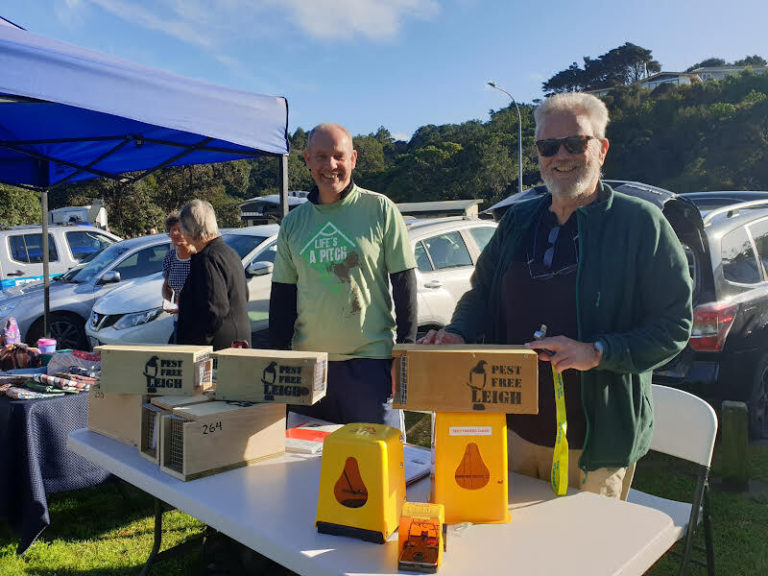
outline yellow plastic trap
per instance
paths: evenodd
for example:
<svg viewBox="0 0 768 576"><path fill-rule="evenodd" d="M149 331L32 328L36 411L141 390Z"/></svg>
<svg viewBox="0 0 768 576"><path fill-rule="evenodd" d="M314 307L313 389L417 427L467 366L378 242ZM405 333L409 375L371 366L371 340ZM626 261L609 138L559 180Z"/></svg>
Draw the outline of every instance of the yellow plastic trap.
<svg viewBox="0 0 768 576"><path fill-rule="evenodd" d="M355 423L346 425L324 438L316 523L319 532L354 537L383 544L398 525L406 493L405 484L403 447L399 429L381 424Z"/></svg>
<svg viewBox="0 0 768 576"><path fill-rule="evenodd" d="M502 523L510 521L508 506L508 472L506 415L502 413L437 413L435 419L435 434L434 443L435 455L432 502L445 506L445 521L450 524L462 522L485 523Z"/></svg>
<svg viewBox="0 0 768 576"><path fill-rule="evenodd" d="M440 504L406 502L403 506L399 527L399 553L398 570L432 573L436 572L442 560L443 552L445 548L445 521L444 506Z"/></svg>

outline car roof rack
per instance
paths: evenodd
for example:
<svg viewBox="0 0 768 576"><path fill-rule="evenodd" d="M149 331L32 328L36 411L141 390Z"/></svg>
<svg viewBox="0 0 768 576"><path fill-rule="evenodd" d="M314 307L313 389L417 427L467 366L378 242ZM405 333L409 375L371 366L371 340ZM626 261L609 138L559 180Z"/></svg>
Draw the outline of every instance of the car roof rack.
<svg viewBox="0 0 768 576"><path fill-rule="evenodd" d="M710 224L715 217L725 213L728 219L729 218L739 215L740 211L746 209L757 208L763 206L768 206L768 199L763 199L732 204L718 208L708 212L703 218L704 225Z"/></svg>

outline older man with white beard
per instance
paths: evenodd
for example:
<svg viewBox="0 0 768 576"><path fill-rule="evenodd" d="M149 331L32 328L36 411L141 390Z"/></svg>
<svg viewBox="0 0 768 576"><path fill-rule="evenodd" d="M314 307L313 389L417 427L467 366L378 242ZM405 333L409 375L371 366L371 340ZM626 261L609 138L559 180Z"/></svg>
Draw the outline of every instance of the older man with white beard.
<svg viewBox="0 0 768 576"><path fill-rule="evenodd" d="M511 207L478 261L471 288L459 302L450 325L421 339L425 344L453 344L471 342L522 344L539 351L539 415L508 415L510 470L547 480L551 475L556 437L556 407L552 368L563 376L569 450L568 484L572 487L614 497L626 498L637 460L649 450L653 427L651 372L685 347L692 325L691 284L684 252L668 222L655 206L614 191L599 178L609 146L605 133L609 114L603 102L588 94L570 93L551 96L534 110L540 170L549 194ZM532 335L545 323L549 337L531 342Z"/></svg>

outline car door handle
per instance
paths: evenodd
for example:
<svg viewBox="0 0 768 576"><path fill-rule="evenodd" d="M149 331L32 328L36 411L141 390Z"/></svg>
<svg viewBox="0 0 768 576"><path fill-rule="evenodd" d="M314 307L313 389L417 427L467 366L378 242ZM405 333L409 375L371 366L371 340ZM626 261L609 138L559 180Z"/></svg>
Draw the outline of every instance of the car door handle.
<svg viewBox="0 0 768 576"><path fill-rule="evenodd" d="M17 271L7 273L7 276L11 277L12 276L23 276L24 274L24 272L20 270L15 270Z"/></svg>
<svg viewBox="0 0 768 576"><path fill-rule="evenodd" d="M426 288L433 289L437 289L442 287L443 286L443 282L439 280L432 280L424 284L425 289Z"/></svg>

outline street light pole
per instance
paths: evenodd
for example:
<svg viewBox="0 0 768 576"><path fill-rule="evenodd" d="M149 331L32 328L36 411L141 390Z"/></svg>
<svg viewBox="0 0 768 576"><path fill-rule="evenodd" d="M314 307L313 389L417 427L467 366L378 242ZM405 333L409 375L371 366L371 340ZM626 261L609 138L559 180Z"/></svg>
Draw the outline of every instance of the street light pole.
<svg viewBox="0 0 768 576"><path fill-rule="evenodd" d="M490 81L486 83L491 87L504 93L509 97L517 110L518 120L518 146L519 178L519 186L518 190L521 194L523 190L523 175L522 152L522 122L520 110L518 104L512 95L506 90L500 87L493 81Z"/></svg>

